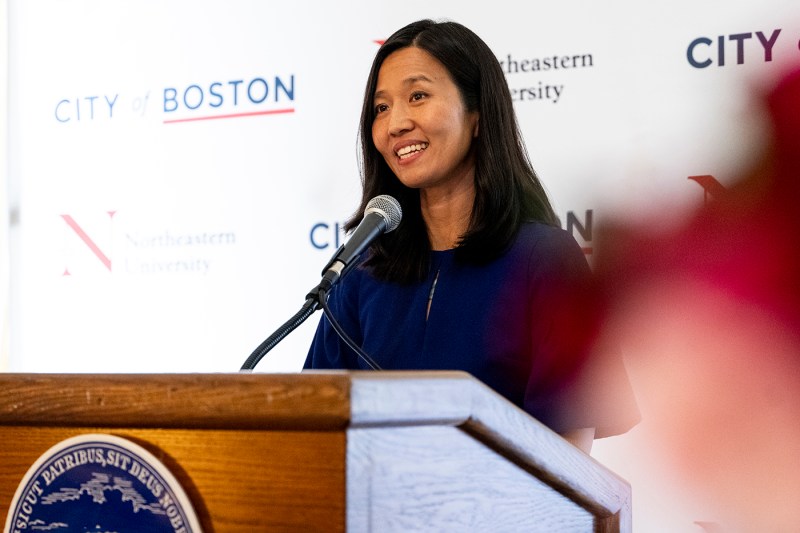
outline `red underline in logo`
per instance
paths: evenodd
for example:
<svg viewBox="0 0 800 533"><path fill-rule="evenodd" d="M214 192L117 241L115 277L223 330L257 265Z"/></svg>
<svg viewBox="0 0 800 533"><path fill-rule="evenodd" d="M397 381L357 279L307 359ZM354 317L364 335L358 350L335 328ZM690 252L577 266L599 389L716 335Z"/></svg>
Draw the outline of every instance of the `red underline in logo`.
<svg viewBox="0 0 800 533"><path fill-rule="evenodd" d="M196 117L165 120L162 123L167 124L201 121L247 117L264 115L281 114L292 113L296 110L293 108L289 108L285 109L281 109L231 114Z"/></svg>

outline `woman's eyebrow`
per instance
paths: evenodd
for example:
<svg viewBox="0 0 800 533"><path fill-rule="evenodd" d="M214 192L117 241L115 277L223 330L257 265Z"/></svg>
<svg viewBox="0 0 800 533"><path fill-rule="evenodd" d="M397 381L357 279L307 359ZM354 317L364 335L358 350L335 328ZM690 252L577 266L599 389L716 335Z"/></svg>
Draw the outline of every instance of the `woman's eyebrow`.
<svg viewBox="0 0 800 533"><path fill-rule="evenodd" d="M432 80L428 77L422 74L410 76L402 81L403 86L411 86L420 81L425 82L432 83ZM384 96L386 91L382 89L378 89L374 94L373 98L378 98Z"/></svg>

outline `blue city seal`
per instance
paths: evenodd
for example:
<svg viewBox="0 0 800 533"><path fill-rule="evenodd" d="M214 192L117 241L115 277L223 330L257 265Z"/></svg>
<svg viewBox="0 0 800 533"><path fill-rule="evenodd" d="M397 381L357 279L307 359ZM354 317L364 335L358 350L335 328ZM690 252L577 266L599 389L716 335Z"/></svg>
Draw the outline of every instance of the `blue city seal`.
<svg viewBox="0 0 800 533"><path fill-rule="evenodd" d="M188 497L169 470L149 452L131 441L111 435L87 434L65 440L52 447L31 466L17 489L6 520L4 533L18 533L31 531L117 533L201 533L201 529Z"/></svg>

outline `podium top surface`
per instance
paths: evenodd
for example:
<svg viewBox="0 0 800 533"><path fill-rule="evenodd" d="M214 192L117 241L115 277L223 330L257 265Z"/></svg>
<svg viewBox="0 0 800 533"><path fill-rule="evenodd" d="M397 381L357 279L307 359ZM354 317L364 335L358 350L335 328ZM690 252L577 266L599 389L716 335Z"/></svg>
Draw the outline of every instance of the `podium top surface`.
<svg viewBox="0 0 800 533"><path fill-rule="evenodd" d="M484 395L504 402L496 393L466 373L452 371L412 372L309 371L295 374L226 373L220 374L44 374L0 373L0 423L7 425L50 426L84 426L213 429L339 430L356 426L439 424L458 425L474 418L476 406Z"/></svg>
<svg viewBox="0 0 800 533"><path fill-rule="evenodd" d="M570 494L587 508L613 514L630 502L630 485L467 373L450 371L421 372L403 371L360 372L338 371L311 371L295 374L232 373L228 374L40 374L0 373L0 426L100 428L143 428L213 430L347 431L360 429L420 426L450 426L460 429L524 469L548 480L564 494Z"/></svg>
<svg viewBox="0 0 800 533"><path fill-rule="evenodd" d="M129 427L219 429L341 429L349 423L350 378L346 372L312 376L304 374L50 374L0 374L0 420L3 424Z"/></svg>

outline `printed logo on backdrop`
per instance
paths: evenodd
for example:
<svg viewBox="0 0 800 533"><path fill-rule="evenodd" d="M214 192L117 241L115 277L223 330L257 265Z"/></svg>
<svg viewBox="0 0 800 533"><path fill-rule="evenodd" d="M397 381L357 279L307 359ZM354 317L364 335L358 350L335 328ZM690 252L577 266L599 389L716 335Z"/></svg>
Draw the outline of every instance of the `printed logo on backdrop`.
<svg viewBox="0 0 800 533"><path fill-rule="evenodd" d="M566 218L566 230L575 238L577 242L582 243L582 249L585 255L591 255L594 251L592 243L593 241L593 227L594 209L586 209L582 218L577 215L574 211L568 211Z"/></svg>
<svg viewBox="0 0 800 533"><path fill-rule="evenodd" d="M594 209L586 209L581 217L574 211L568 211L566 217L566 230L575 238L578 243L582 243L582 250L586 256L590 256L594 253L593 242L593 229ZM703 189L703 200L706 205L722 196L726 189L713 175L696 175L694 176L689 176L688 180L695 182Z"/></svg>
<svg viewBox="0 0 800 533"><path fill-rule="evenodd" d="M176 479L164 465L144 448L128 440L111 435L89 434L68 439L52 447L31 466L18 487L7 515L4 533L19 533L25 531L89 531L101 533L201 533L200 525L190 501Z"/></svg>
<svg viewBox="0 0 800 533"><path fill-rule="evenodd" d="M687 61L693 68L702 69L712 66L723 67L727 65L743 65L749 62L771 62L775 59L777 50L775 47L778 42L791 41L790 37L782 34L782 29L775 29L770 31L760 31L736 33L711 37L705 36L698 37L691 41L686 52ZM800 48L800 42L796 42L797 46L793 47L795 52Z"/></svg>
<svg viewBox="0 0 800 533"><path fill-rule="evenodd" d="M564 82L553 78L562 78L566 72L594 67L594 59L592 53L564 54L556 54L551 56L533 57L508 53L504 58L499 58L500 64L507 78L513 102L550 102L557 105L564 95L566 86Z"/></svg>
<svg viewBox="0 0 800 533"><path fill-rule="evenodd" d="M194 83L179 87L167 87L163 89L163 110L165 124L216 119L236 118L263 115L294 113L294 107L282 107L281 104L292 104L295 98L295 78L293 74L287 77L275 76L269 79L258 77L248 80L213 81L204 83Z"/></svg>
<svg viewBox="0 0 800 533"><path fill-rule="evenodd" d="M114 211L82 212L78 214L61 214L64 247L63 248L64 266L62 275L108 273L134 275L208 275L236 244L236 233L232 231L213 231L206 229L191 231L166 228L155 230L139 227Z"/></svg>
<svg viewBox="0 0 800 533"><path fill-rule="evenodd" d="M556 54L551 56L531 57L508 53L504 58L498 58L503 71L509 81L509 87L513 102L540 102L547 101L556 104L562 99L566 84L550 80L542 81L542 76L549 76L552 72L591 68L595 65L592 53L568 54ZM375 44L382 45L385 40L373 40ZM513 74L515 79L510 79Z"/></svg>
<svg viewBox="0 0 800 533"><path fill-rule="evenodd" d="M566 221L566 230L575 238L577 242L582 243L582 247L584 254L588 256L594 254L593 241L593 229L594 209L586 209L582 218L574 211L567 212ZM713 175L696 175L694 176L689 176L688 180L695 182L703 189L703 200L706 205L722 196L726 189Z"/></svg>
<svg viewBox="0 0 800 533"><path fill-rule="evenodd" d="M310 244L317 250L338 249L341 244L343 244L344 231L342 227L343 225L338 222L321 222L313 224L309 233Z"/></svg>
<svg viewBox="0 0 800 533"><path fill-rule="evenodd" d="M714 176L708 175L698 175L694 176L689 176L688 179L697 183L703 190L703 195L704 205L709 204L713 200L717 199L722 196L726 189Z"/></svg>
<svg viewBox="0 0 800 533"><path fill-rule="evenodd" d="M108 91L78 95L65 95L55 100L54 117L57 122L66 125L106 122L121 119L157 117L164 124L287 114L295 112L295 75L291 73L226 80L198 80L182 84L170 83L158 89Z"/></svg>
<svg viewBox="0 0 800 533"><path fill-rule="evenodd" d="M91 254L104 268L110 272L112 271L111 250L111 244L112 222L116 211L107 211L108 221L104 229L102 242L98 237L99 233L95 233L95 237L90 236L78 222L69 214L62 214L61 217L71 232L75 235ZM66 260L63 275L68 276L72 275L70 271L70 260ZM65 255L70 255L71 248L67 245L65 248Z"/></svg>
<svg viewBox="0 0 800 533"><path fill-rule="evenodd" d="M315 250L335 250L346 241L341 223L337 222L329 222L321 221L313 224L309 232L309 242ZM584 254L589 255L593 253L592 241L593 237L593 209L586 209L581 217L575 211L568 211L566 217L566 229L580 243L584 243L582 247Z"/></svg>

